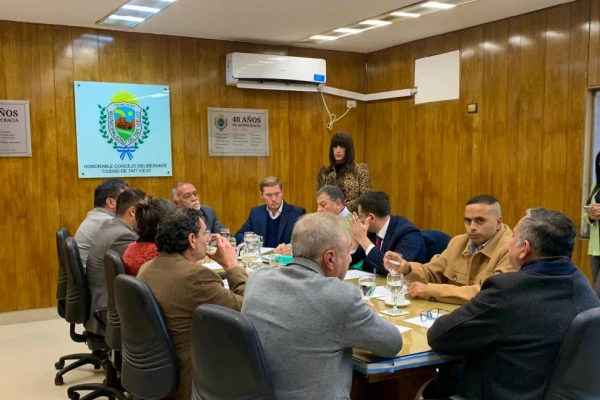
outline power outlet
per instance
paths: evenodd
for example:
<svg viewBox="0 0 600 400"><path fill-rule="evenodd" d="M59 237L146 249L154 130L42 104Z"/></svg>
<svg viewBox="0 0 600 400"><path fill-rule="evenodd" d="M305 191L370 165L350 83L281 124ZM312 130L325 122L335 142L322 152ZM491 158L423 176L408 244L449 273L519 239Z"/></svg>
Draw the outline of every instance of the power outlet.
<svg viewBox="0 0 600 400"><path fill-rule="evenodd" d="M347 108L356 108L357 105L355 100L347 100Z"/></svg>

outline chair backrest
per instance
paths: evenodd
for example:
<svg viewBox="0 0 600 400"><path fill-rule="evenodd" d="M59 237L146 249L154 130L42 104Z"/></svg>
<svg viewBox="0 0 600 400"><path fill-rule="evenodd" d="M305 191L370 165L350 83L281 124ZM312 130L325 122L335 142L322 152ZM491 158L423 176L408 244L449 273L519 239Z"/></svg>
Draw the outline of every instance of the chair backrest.
<svg viewBox="0 0 600 400"><path fill-rule="evenodd" d="M236 311L212 304L203 304L196 309L193 316L191 337L192 349L193 381L193 391L192 400L235 399L275 399L270 376L264 358L262 346L256 329L246 316Z"/></svg>
<svg viewBox="0 0 600 400"><path fill-rule="evenodd" d="M451 239L449 235L442 231L436 230L423 230L422 233L425 242L427 257L428 262L437 254L441 254L447 247Z"/></svg>
<svg viewBox="0 0 600 400"><path fill-rule="evenodd" d="M600 279L596 279L595 290L595 291L599 298L600 298Z"/></svg>
<svg viewBox="0 0 600 400"><path fill-rule="evenodd" d="M114 295L114 281L117 276L125 273L123 264L119 254L112 250L108 250L105 254L104 261L108 299L107 312L107 317L105 333L105 340L109 347L120 352L121 348L121 325Z"/></svg>
<svg viewBox="0 0 600 400"><path fill-rule="evenodd" d="M61 226L56 233L56 243L58 259L58 277L57 284L56 299L58 300L57 307L58 314L63 318L65 317L65 313L67 292L67 280L65 266L64 245L66 238L71 237L71 235L67 228Z"/></svg>
<svg viewBox="0 0 600 400"><path fill-rule="evenodd" d="M158 305L151 291L146 283L136 278L125 274L116 276L114 283L114 293L118 312L121 322L122 362L121 383L124 388L134 396L148 400L163 399L173 392L178 386L178 364L174 349Z"/></svg>
<svg viewBox="0 0 600 400"><path fill-rule="evenodd" d="M87 321L90 311L90 294L85 277L77 243L73 237L67 237L64 243L64 257L67 282L66 304L65 319L68 323L82 324Z"/></svg>
<svg viewBox="0 0 600 400"><path fill-rule="evenodd" d="M578 314L571 324L563 341L556 364L554 374L546 390L545 400L600 400L600 347L598 343L600 336L600 308L594 308Z"/></svg>

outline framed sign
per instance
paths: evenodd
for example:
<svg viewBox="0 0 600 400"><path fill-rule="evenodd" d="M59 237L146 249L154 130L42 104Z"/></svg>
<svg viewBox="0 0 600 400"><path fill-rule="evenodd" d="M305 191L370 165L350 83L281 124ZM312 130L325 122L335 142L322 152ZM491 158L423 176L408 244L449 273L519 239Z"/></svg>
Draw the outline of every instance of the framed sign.
<svg viewBox="0 0 600 400"><path fill-rule="evenodd" d="M75 99L78 169L80 178L143 177L172 176L172 163L171 146L169 86L74 81Z"/></svg>
<svg viewBox="0 0 600 400"><path fill-rule="evenodd" d="M0 100L0 157L31 157L31 143L29 101L7 100Z"/></svg>
<svg viewBox="0 0 600 400"><path fill-rule="evenodd" d="M208 108L208 124L209 156L269 156L268 110L244 109L214 108Z"/></svg>

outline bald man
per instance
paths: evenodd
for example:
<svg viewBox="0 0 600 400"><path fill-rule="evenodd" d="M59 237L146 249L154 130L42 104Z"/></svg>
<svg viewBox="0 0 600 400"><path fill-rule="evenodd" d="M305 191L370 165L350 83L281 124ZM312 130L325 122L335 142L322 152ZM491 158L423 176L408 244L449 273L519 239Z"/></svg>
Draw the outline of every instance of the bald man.
<svg viewBox="0 0 600 400"><path fill-rule="evenodd" d="M464 221L467 233L454 237L442 254L434 256L428 264L404 261L397 253L387 252L384 258L384 268L403 273L408 284L408 294L413 297L454 304L462 304L472 299L479 291L484 280L495 274L515 271L510 264L508 256L508 246L512 237L512 231L503 222L499 202L491 195L479 195L468 201L465 208Z"/></svg>

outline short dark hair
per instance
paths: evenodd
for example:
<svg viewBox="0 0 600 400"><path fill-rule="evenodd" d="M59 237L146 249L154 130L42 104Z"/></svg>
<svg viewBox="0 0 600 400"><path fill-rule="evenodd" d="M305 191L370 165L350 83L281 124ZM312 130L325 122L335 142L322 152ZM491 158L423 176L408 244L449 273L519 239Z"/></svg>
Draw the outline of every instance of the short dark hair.
<svg viewBox="0 0 600 400"><path fill-rule="evenodd" d="M165 252L170 254L177 253L182 253L189 248L188 238L191 233L197 235L201 229L200 219L200 215L196 210L185 208L178 208L166 216L161 224L159 225L156 237L156 243L157 249L161 252Z"/></svg>
<svg viewBox="0 0 600 400"><path fill-rule="evenodd" d="M343 193L339 187L331 185L326 185L319 189L316 194L316 198L323 194L327 194L333 202L340 200L343 206L344 204L345 206L345 198L343 194Z"/></svg>
<svg viewBox="0 0 600 400"><path fill-rule="evenodd" d="M280 181L277 177L271 176L264 179L260 182L260 192L262 193L264 188L267 187L274 187L279 185L280 189L282 189L282 185Z"/></svg>
<svg viewBox="0 0 600 400"><path fill-rule="evenodd" d="M381 191L368 191L360 196L357 200L357 204L361 207L363 213L367 214L371 213L380 218L382 218L391 215L391 209L389 197L385 192Z"/></svg>
<svg viewBox="0 0 600 400"><path fill-rule="evenodd" d="M139 236L137 242L155 242L158 227L167 214L175 209L174 205L171 201L161 198L149 198L137 204L135 216L137 228L137 232Z"/></svg>
<svg viewBox="0 0 600 400"><path fill-rule="evenodd" d="M566 257L571 258L574 250L576 234L576 229L573 223L566 215L556 211L543 208L527 209L527 218L522 221L520 235L517 239L519 244L522 244L525 240L529 241L531 247L535 255L541 257Z"/></svg>
<svg viewBox="0 0 600 400"><path fill-rule="evenodd" d="M469 200L466 204L466 205L479 204L485 204L490 205L499 204L499 201L494 197L490 195L485 194L481 194L474 197Z"/></svg>
<svg viewBox="0 0 600 400"><path fill-rule="evenodd" d="M125 181L117 179L108 179L97 185L94 191L94 207L104 207L106 203L106 199L112 197L116 198L122 190L126 190L129 186Z"/></svg>
<svg viewBox="0 0 600 400"><path fill-rule="evenodd" d="M330 143L329 158L331 166L335 166L336 162L333 149L338 146L345 149L345 158L342 164L344 167L354 165L355 161L355 153L354 149L353 140L350 134L344 131L342 131L333 135Z"/></svg>
<svg viewBox="0 0 600 400"><path fill-rule="evenodd" d="M127 211L130 207L135 206L140 202L146 198L146 194L142 190L133 188L130 188L125 190L118 195L117 201L116 216L123 216Z"/></svg>

